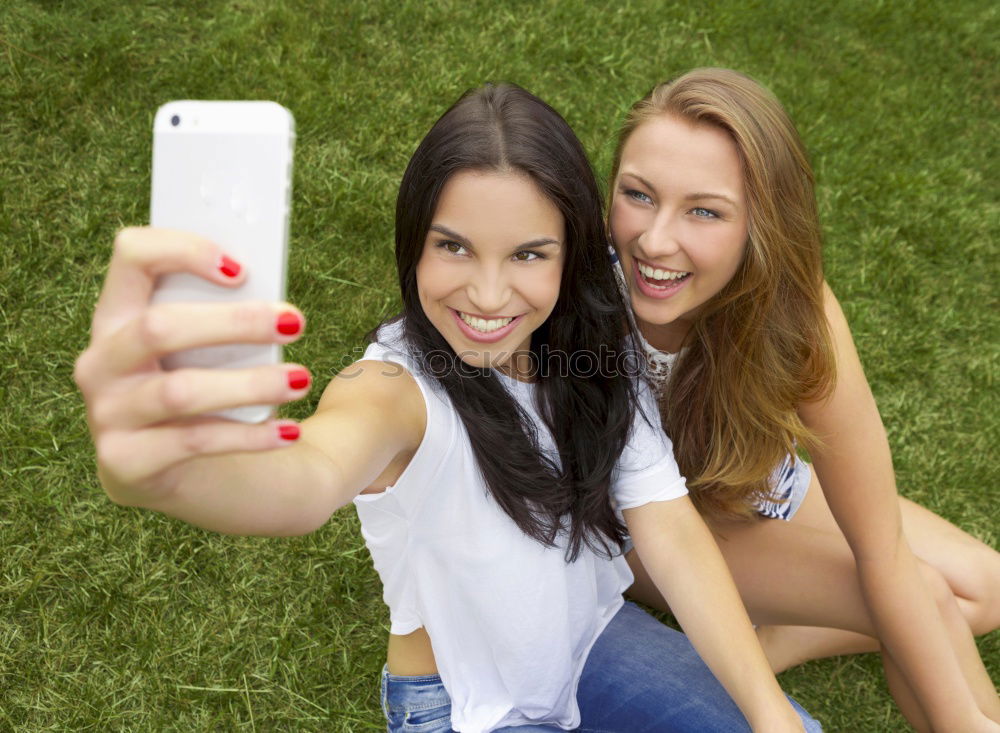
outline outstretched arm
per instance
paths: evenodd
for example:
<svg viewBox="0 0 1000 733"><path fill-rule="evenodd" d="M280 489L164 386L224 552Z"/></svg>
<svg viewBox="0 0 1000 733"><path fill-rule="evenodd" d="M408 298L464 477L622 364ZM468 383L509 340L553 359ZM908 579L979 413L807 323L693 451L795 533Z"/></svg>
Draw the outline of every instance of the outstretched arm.
<svg viewBox="0 0 1000 733"><path fill-rule="evenodd" d="M739 707L755 731L803 731L802 723L780 688L759 643L725 562L708 528L688 498L652 502L624 511L623 515L641 561L699 654Z"/></svg>
<svg viewBox="0 0 1000 733"><path fill-rule="evenodd" d="M801 405L800 416L821 442L810 454L830 507L853 552L861 587L881 642L914 691L933 730L994 730L983 717L984 713L999 718L1000 702L979 657L968 627L957 612L944 619L922 577L918 563L904 537L888 440L841 308L829 287L824 287L825 306L836 351L837 375L835 388L826 400Z"/></svg>
<svg viewBox="0 0 1000 733"><path fill-rule="evenodd" d="M361 362L351 367L351 378L335 377L326 390L315 414L301 423L301 437L291 445L281 450L227 453L192 457L168 469L172 476L154 492L121 481L115 473L117 466L107 459L100 464L101 480L112 499L119 503L152 509L204 528L224 533L263 535L299 535L318 529L337 510L374 483L396 459L413 454L423 435L425 412L419 388L410 376L397 369L390 371L380 362ZM156 435L148 441L155 446Z"/></svg>
<svg viewBox="0 0 1000 733"><path fill-rule="evenodd" d="M294 339L275 326L280 316L302 317L288 304L149 304L156 277L168 272L191 272L223 285L238 285L245 272L234 279L217 268L222 254L214 244L184 233L149 229L129 229L119 234L109 273L94 316L91 344L77 361L75 377L87 403L88 421L97 451L99 476L106 491L115 502L154 509L206 528L229 533L264 534L299 534L317 528L336 510L377 479L393 461L412 452L422 439L425 414L420 390L411 378L376 362L356 367L351 379L333 379L314 416L300 424L272 420L255 426L203 416L209 412L239 405L286 402L306 394L302 367L287 364L239 370L161 370L157 359L168 352L211 344L247 342L287 342Z"/></svg>

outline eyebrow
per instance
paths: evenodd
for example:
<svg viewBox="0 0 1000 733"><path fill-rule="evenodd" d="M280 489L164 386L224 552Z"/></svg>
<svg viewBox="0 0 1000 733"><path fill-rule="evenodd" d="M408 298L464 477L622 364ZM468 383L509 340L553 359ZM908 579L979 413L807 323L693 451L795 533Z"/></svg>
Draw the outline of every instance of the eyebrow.
<svg viewBox="0 0 1000 733"><path fill-rule="evenodd" d="M442 225L436 224L430 225L430 231L435 231L448 237L469 248L475 249L470 240L457 232L453 231ZM515 247L514 251L519 251L553 244L561 247L562 243L556 239L548 237L542 237L520 244Z"/></svg>
<svg viewBox="0 0 1000 733"><path fill-rule="evenodd" d="M714 199L723 201L738 209L738 204L731 198L723 194L707 192L695 192L684 196L684 201L691 201L709 199ZM637 180L650 190L655 191L656 187L642 177L634 173L628 172L623 172L622 176L628 176Z"/></svg>

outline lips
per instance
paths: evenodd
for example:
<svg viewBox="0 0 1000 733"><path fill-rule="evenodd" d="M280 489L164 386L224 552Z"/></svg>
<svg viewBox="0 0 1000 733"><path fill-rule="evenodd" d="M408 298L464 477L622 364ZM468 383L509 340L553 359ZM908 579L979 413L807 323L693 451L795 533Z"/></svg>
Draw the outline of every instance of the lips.
<svg viewBox="0 0 1000 733"><path fill-rule="evenodd" d="M642 262L642 269L655 276L651 277L642 272L638 259L633 259L633 276L639 290L645 296L657 299L665 299L671 297L685 286L691 277L691 273L654 267ZM656 277L654 273L659 273L661 277Z"/></svg>
<svg viewBox="0 0 1000 733"><path fill-rule="evenodd" d="M449 308L452 315L461 332L469 339L479 343L494 343L500 341L513 331L523 319L524 314L514 317L502 317L488 318L465 313ZM485 325L488 330L481 330L469 324L466 319L470 320L479 325ZM504 325L497 327L497 322L505 322L508 318L512 319Z"/></svg>

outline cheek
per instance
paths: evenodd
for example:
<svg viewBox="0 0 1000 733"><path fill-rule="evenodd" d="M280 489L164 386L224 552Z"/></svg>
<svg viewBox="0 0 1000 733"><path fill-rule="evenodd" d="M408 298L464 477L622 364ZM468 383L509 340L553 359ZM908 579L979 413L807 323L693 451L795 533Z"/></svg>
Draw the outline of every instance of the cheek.
<svg viewBox="0 0 1000 733"><path fill-rule="evenodd" d="M742 259L745 248L745 238L741 233L725 232L720 232L716 235L703 240L703 247L691 248L689 253L695 265L703 270L710 270L714 274L727 281L734 275Z"/></svg>
<svg viewBox="0 0 1000 733"><path fill-rule="evenodd" d="M419 262L416 269L416 278L417 290L420 301L425 308L436 299L443 297L446 293L449 279L445 272L446 268L432 256L424 256Z"/></svg>
<svg viewBox="0 0 1000 733"><path fill-rule="evenodd" d="M728 273L727 280L736 274L745 256L748 245L745 232L739 235L728 243L726 261L726 266Z"/></svg>
<svg viewBox="0 0 1000 733"><path fill-rule="evenodd" d="M612 238L613 244L617 247L624 244L634 238L633 232L636 228L635 218L633 214L625 204L617 197L613 200L609 216L609 230Z"/></svg>
<svg viewBox="0 0 1000 733"><path fill-rule="evenodd" d="M551 311L558 299L561 283L562 268L561 263L553 262L546 262L545 266L536 268L524 282L524 293L534 307L540 310Z"/></svg>

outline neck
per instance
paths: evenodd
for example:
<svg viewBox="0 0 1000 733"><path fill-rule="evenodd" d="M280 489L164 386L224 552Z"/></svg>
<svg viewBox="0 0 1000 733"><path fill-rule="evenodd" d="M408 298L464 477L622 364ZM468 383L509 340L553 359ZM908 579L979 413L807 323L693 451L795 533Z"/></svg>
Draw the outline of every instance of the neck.
<svg viewBox="0 0 1000 733"><path fill-rule="evenodd" d="M685 338L691 325L681 320L677 320L666 324L653 324L637 318L636 321L640 332L649 344L658 350L670 353L677 353L682 347Z"/></svg>
<svg viewBox="0 0 1000 733"><path fill-rule="evenodd" d="M522 350L518 350L512 355L510 360L504 364L498 367L498 370L514 380L525 382L533 382L537 380L537 372L532 355L530 351Z"/></svg>

